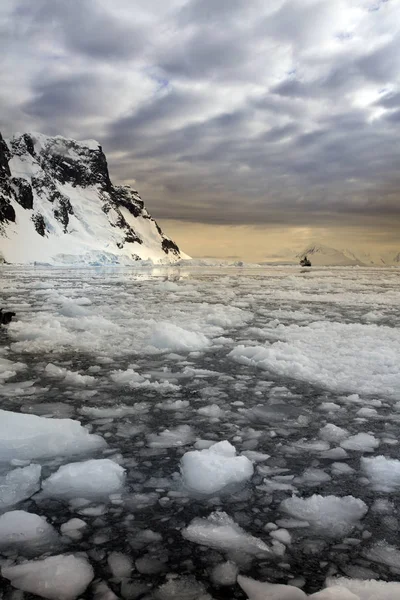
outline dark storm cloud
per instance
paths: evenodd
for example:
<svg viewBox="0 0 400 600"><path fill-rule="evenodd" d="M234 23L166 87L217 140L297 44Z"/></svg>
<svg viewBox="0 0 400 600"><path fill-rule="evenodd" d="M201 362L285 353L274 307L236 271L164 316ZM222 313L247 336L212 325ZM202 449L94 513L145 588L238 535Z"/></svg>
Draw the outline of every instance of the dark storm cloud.
<svg viewBox="0 0 400 600"><path fill-rule="evenodd" d="M26 103L23 107L27 114L51 120L53 118L69 116L75 117L78 114L88 114L93 113L96 101L95 97L97 89L96 80L90 73L85 75L74 75L60 79L40 81L35 82L32 89L34 95L33 99Z"/></svg>
<svg viewBox="0 0 400 600"><path fill-rule="evenodd" d="M5 56L0 89L1 125L7 129L40 129L47 133L99 138L108 155L112 176L120 181L134 181L156 217L216 223L253 223L318 224L375 219L378 225L386 219L400 218L400 204L397 200L400 114L400 10L395 2L361 3L357 0L278 0L268 3L258 0L103 0L5 0L0 7L0 32L9 49Z"/></svg>

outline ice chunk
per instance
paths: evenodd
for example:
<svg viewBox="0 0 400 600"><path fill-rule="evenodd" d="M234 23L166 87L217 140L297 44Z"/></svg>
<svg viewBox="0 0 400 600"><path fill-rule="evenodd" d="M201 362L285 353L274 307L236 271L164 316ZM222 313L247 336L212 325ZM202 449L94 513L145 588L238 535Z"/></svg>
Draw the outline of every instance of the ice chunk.
<svg viewBox="0 0 400 600"><path fill-rule="evenodd" d="M321 320L306 326L279 324L274 330L275 343L263 346L236 346L228 356L239 363L274 372L283 377L291 377L336 391L353 392L360 394L383 394L397 399L400 382L400 375L397 358L400 354L400 334L397 328L372 324L349 323Z"/></svg>
<svg viewBox="0 0 400 600"><path fill-rule="evenodd" d="M217 418L221 417L224 413L226 411L223 411L217 404L214 404L200 408L197 410L198 414L206 416L213 418Z"/></svg>
<svg viewBox="0 0 400 600"><path fill-rule="evenodd" d="M307 498L294 497L284 500L281 504L281 509L293 517L300 520L308 521L313 528L318 532L330 537L340 537L349 533L360 519L364 517L368 510L367 506L363 501L352 496L338 497L332 495L328 496L314 495Z"/></svg>
<svg viewBox="0 0 400 600"><path fill-rule="evenodd" d="M108 557L107 561L114 578L122 578L129 577L131 573L133 568L133 564L131 558L125 554L118 552L111 552Z"/></svg>
<svg viewBox="0 0 400 600"><path fill-rule="evenodd" d="M25 467L12 470L4 476L0 478L0 512L12 506L25 499L29 498L40 489L41 465L30 465Z"/></svg>
<svg viewBox="0 0 400 600"><path fill-rule="evenodd" d="M247 458L243 456L236 456L236 449L229 442L225 440L212 445L209 449L189 451L182 457L181 464L181 469L184 485L192 492L203 494L212 494L220 492L228 485L241 483L251 478L254 470L252 462Z"/></svg>
<svg viewBox="0 0 400 600"><path fill-rule="evenodd" d="M158 434L148 434L148 446L155 448L162 448L177 447L193 443L194 437L191 427L188 425L181 425L173 429L167 429Z"/></svg>
<svg viewBox="0 0 400 600"><path fill-rule="evenodd" d="M400 573L400 550L393 546L383 541L379 541L363 552L363 556L373 563L381 564L394 569L396 573Z"/></svg>
<svg viewBox="0 0 400 600"><path fill-rule="evenodd" d="M150 344L158 349L179 352L187 352L203 350L210 346L210 341L203 333L199 332L189 331L169 322L162 322L154 327L150 340Z"/></svg>
<svg viewBox="0 0 400 600"><path fill-rule="evenodd" d="M44 496L63 499L84 498L92 500L105 498L111 494L119 492L123 488L125 477L125 469L110 459L93 459L85 461L67 464L60 467L57 471L44 481L42 487Z"/></svg>
<svg viewBox="0 0 400 600"><path fill-rule="evenodd" d="M239 570L236 564L230 561L218 564L214 567L211 573L211 579L214 584L222 586L230 586L235 584L236 580Z"/></svg>
<svg viewBox="0 0 400 600"><path fill-rule="evenodd" d="M292 540L292 537L290 533L285 529L277 529L275 530L270 532L270 536L275 539L284 544L287 545L291 544Z"/></svg>
<svg viewBox="0 0 400 600"><path fill-rule="evenodd" d="M207 594L204 585L193 577L184 577L177 579L171 577L168 581L160 586L154 593L152 597L156 600L212 600L211 596Z"/></svg>
<svg viewBox="0 0 400 600"><path fill-rule="evenodd" d="M11 549L16 550L26 556L35 556L47 551L59 543L59 537L55 529L47 522L46 518L21 510L7 512L0 516L0 550Z"/></svg>
<svg viewBox="0 0 400 600"><path fill-rule="evenodd" d="M361 458L361 465L363 470L366 474L374 489L385 492L400 491L400 461L395 459L386 458L385 456L380 455L372 458Z"/></svg>
<svg viewBox="0 0 400 600"><path fill-rule="evenodd" d="M379 446L380 442L373 435L366 433L361 433L354 435L343 441L340 444L341 447L347 450L356 450L366 452L373 452L373 450Z"/></svg>
<svg viewBox="0 0 400 600"><path fill-rule="evenodd" d="M75 600L80 594L84 592L94 576L93 569L85 558L71 555L57 555L42 560L32 561L17 565L3 567L1 571L2 576L11 581L12 586L20 589L50 600Z"/></svg>
<svg viewBox="0 0 400 600"><path fill-rule="evenodd" d="M97 380L92 376L86 375L82 375L78 373L56 365L49 363L45 369L45 374L50 377L58 378L62 378L65 384L75 386L84 386L92 384Z"/></svg>
<svg viewBox="0 0 400 600"><path fill-rule="evenodd" d="M81 519L77 518L73 518L66 522L62 524L60 528L62 534L72 539L78 540L82 538L82 530L86 528L87 524Z"/></svg>
<svg viewBox="0 0 400 600"><path fill-rule="evenodd" d="M104 447L106 443L100 436L91 434L77 421L69 419L48 419L43 417L0 410L0 461L8 461L12 459L30 459L70 455L94 451Z"/></svg>
<svg viewBox="0 0 400 600"><path fill-rule="evenodd" d="M359 596L354 594L346 588L342 586L337 586L333 588L328 588L314 594L312 594L308 597L314 600L360 600Z"/></svg>
<svg viewBox="0 0 400 600"><path fill-rule="evenodd" d="M229 552L230 551L239 551L254 555L264 555L271 554L271 549L261 540L247 533L239 526L224 512L214 512L206 518L194 518L187 528L182 531L183 537L195 543Z"/></svg>
<svg viewBox="0 0 400 600"><path fill-rule="evenodd" d="M321 428L319 434L322 439L328 442L333 442L337 443L349 436L349 432L347 430L330 423Z"/></svg>
<svg viewBox="0 0 400 600"><path fill-rule="evenodd" d="M295 587L278 584L273 584L266 582L260 582L250 578L239 575L237 581L250 600L305 600L307 597L303 591Z"/></svg>
<svg viewBox="0 0 400 600"><path fill-rule="evenodd" d="M390 582L369 580L349 579L339 577L341 578L328 578L326 582L328 589L334 589L338 587L344 588L353 593L360 600L398 600L400 597L400 583L396 582ZM340 596L337 596L338 600L342 600Z"/></svg>

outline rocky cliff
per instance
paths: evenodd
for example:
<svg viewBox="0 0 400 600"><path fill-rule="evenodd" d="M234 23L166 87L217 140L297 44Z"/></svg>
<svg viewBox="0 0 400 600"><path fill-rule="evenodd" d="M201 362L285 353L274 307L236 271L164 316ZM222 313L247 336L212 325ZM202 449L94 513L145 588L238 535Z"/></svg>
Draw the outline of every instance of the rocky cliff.
<svg viewBox="0 0 400 600"><path fill-rule="evenodd" d="M82 142L65 138L26 133L5 141L0 134L0 258L11 263L26 263L41 262L53 264L129 264L138 260L150 260L156 263L174 262L185 256L174 242L164 234L154 219L149 215L138 193L128 186L115 186L110 180L106 158L100 145L93 140Z"/></svg>

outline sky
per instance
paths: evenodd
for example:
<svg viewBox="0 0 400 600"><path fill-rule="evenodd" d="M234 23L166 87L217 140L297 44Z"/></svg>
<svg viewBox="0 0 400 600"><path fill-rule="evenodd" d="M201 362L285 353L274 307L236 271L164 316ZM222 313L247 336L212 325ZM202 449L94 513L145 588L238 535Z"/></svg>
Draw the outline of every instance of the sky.
<svg viewBox="0 0 400 600"><path fill-rule="evenodd" d="M195 256L219 256L261 260L299 250L311 242L378 253L400 252L400 0L0 0L0 131L7 137L16 132L33 131L79 139L96 138L105 150L113 183L129 183L137 188L151 213L186 252Z"/></svg>

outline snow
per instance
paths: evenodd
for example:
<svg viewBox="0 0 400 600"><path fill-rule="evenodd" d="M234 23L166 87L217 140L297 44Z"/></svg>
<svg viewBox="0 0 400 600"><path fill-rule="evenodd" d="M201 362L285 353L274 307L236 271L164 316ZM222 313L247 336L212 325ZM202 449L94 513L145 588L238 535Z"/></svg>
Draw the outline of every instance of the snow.
<svg viewBox="0 0 400 600"><path fill-rule="evenodd" d="M251 461L244 456L236 456L236 449L229 442L225 440L212 445L207 449L190 451L184 454L181 461L181 471L184 485L189 491L201 494L213 494L221 492L228 486L236 484L240 484L251 478L253 474L253 466Z"/></svg>
<svg viewBox="0 0 400 600"><path fill-rule="evenodd" d="M85 461L67 464L62 466L47 479L43 482L42 487L44 495L48 497L61 499L84 498L94 500L102 499L110 495L121 491L123 487L125 478L125 469L109 459L94 459Z"/></svg>
<svg viewBox="0 0 400 600"><path fill-rule="evenodd" d="M337 497L332 495L328 496L323 496L316 494L306 498L291 497L285 500L281 503L281 510L296 519L308 521L313 528L320 533L330 537L339 537L350 533L357 523L364 517L368 510L367 506L363 501L352 496Z"/></svg>
<svg viewBox="0 0 400 600"><path fill-rule="evenodd" d="M145 208L138 208L134 203L140 199L136 192L118 186L113 189L115 196L123 195L131 197L136 217L122 204L114 203L112 195L98 181L98 176L106 175L98 171L98 166L90 164L94 154L99 152L100 146L92 140L79 142L58 136L53 138L36 133L30 134L38 156L33 156L26 150L18 155L13 153L12 143L19 143L20 152L23 148L17 136L7 143L13 155L9 163L11 176L22 178L29 184L34 180L32 187L33 199L33 209L25 209L11 195L10 200L16 214L16 223L7 223L6 236L2 237L1 250L5 260L11 263L37 263L57 265L133 265L138 260L154 263L172 263L182 258L190 259L185 253L165 252L162 246L164 236ZM75 170L92 177L92 181L81 185L63 180L47 160L48 154L65 161ZM56 211L61 199L67 199L72 207L66 224L58 219ZM38 235L31 217L39 214L43 217L46 227L45 236ZM126 241L131 237L125 226L130 226L137 241ZM60 196L54 200L54 193Z"/></svg>
<svg viewBox="0 0 400 600"><path fill-rule="evenodd" d="M29 592L50 600L74 600L83 593L94 576L93 569L85 558L71 555L55 555L42 560L32 561L17 565L2 567L1 572L2 576L11 581L12 585L18 589Z"/></svg>
<svg viewBox="0 0 400 600"><path fill-rule="evenodd" d="M103 439L96 435L91 434L77 421L69 419L48 419L32 415L17 413L0 409L0 461L8 461L12 459L33 459L64 455L72 455L90 452L103 448L106 444Z"/></svg>
<svg viewBox="0 0 400 600"><path fill-rule="evenodd" d="M200 518L196 517L192 521L182 532L184 538L198 544L228 552L233 551L240 551L251 555L260 556L271 555L271 549L260 539L248 534L239 526L235 522L231 517L224 512L215 512L210 514L207 518Z"/></svg>

